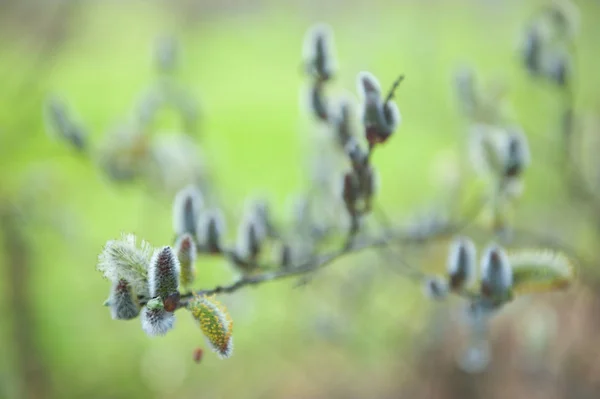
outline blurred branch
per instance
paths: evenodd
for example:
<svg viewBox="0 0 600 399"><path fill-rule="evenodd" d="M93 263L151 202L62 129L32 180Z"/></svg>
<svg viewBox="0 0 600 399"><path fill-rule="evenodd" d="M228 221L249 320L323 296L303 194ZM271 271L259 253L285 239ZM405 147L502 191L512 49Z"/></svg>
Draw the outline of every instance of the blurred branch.
<svg viewBox="0 0 600 399"><path fill-rule="evenodd" d="M20 379L18 389L22 398L43 398L49 393L48 371L40 356L40 351L34 336L36 331L34 317L34 307L32 300L30 281L30 272L29 245L23 233L19 227L21 224L17 210L7 201L0 203L0 226L6 258L5 263L8 267L8 285L9 289L6 294L7 307L12 317L13 333L12 343L14 349L17 373Z"/></svg>

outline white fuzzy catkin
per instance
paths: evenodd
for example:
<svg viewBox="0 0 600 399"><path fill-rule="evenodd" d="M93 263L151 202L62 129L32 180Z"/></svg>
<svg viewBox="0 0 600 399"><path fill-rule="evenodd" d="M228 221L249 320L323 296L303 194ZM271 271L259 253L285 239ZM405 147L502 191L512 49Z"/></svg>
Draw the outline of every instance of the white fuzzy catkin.
<svg viewBox="0 0 600 399"><path fill-rule="evenodd" d="M221 241L226 232L226 225L223 213L219 208L203 211L199 219L197 237L201 250L217 250L221 248Z"/></svg>
<svg viewBox="0 0 600 399"><path fill-rule="evenodd" d="M329 78L335 73L336 67L333 40L333 32L330 26L324 23L320 23L312 26L307 32L304 39L303 48L303 59L307 67L309 72L323 78Z"/></svg>
<svg viewBox="0 0 600 399"><path fill-rule="evenodd" d="M148 266L154 249L150 244L142 240L140 247L137 246L135 234L123 234L120 240L109 240L105 245L98 257L97 269L104 274L104 276L113 282L117 282L121 279L126 280L137 294L144 296L148 296L148 282L147 284Z"/></svg>
<svg viewBox="0 0 600 399"><path fill-rule="evenodd" d="M457 237L452 241L448 255L447 262L447 271L450 281L450 285L452 289L460 289L471 284L475 278L476 262L476 247L472 240L466 237Z"/></svg>
<svg viewBox="0 0 600 399"><path fill-rule="evenodd" d="M112 284L108 302L109 304L112 318L116 320L127 320L132 319L138 316L140 312L140 306L135 293L127 281L123 279L121 279Z"/></svg>
<svg viewBox="0 0 600 399"><path fill-rule="evenodd" d="M200 191L195 185L189 185L178 192L175 197L173 204L173 227L174 231L177 236L188 233L194 236L196 235L197 227L197 223L200 216L203 205L203 199Z"/></svg>
<svg viewBox="0 0 600 399"><path fill-rule="evenodd" d="M171 247L166 246L155 251L150 263L148 273L148 280L149 292L151 297L160 297L164 300L168 295L178 291L179 286L180 264L178 259Z"/></svg>
<svg viewBox="0 0 600 399"><path fill-rule="evenodd" d="M150 300L142 310L141 317L142 329L147 335L152 337L157 336L163 336L174 327L175 317L174 313L165 310L160 299L155 298Z"/></svg>
<svg viewBox="0 0 600 399"><path fill-rule="evenodd" d="M504 250L495 244L490 244L484 251L481 261L481 278L482 284L492 297L496 297L500 298L507 294L513 284L513 274L509 259Z"/></svg>
<svg viewBox="0 0 600 399"><path fill-rule="evenodd" d="M254 214L247 214L238 228L238 234L236 244L237 254L243 258L247 259L257 255L260 250L261 244L265 236L265 232L263 224L258 220Z"/></svg>

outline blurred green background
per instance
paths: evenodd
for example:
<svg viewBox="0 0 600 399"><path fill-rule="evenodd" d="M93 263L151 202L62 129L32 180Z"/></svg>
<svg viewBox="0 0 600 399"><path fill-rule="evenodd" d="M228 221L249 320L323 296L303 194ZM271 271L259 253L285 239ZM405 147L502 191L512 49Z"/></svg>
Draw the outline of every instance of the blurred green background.
<svg viewBox="0 0 600 399"><path fill-rule="evenodd" d="M179 39L183 62L176 79L198 98L200 112L197 139L203 161L219 194L219 205L227 209L229 231L233 237L246 197L267 194L278 217L286 219L291 195L306 191L317 126L301 104L299 93L305 80L300 71L302 41L307 28L317 22L328 22L333 28L340 71L330 91L355 93L355 75L362 70L372 71L386 88L400 72L407 75L396 97L404 120L398 132L373 158L381 179L379 203L395 221L402 221L431 204L444 204L449 189L445 183L457 167L465 124L454 98L453 76L458 66L471 65L483 81L498 80L506 84L511 111L530 136L533 161L519 215L544 229L555 221L552 210L562 199L552 172L556 169L553 153L561 104L555 88L532 80L519 64L517 49L527 20L542 1L310 1L286 2L251 0L209 1L21 1L0 2L0 197L4 209L19 208L19 215L4 223L0 253L0 397L105 398L305 398L480 397L549 397L553 396L500 396L492 389L454 395L442 389L406 391L411 386L434 387L435 382L419 372L430 337L441 341L438 323L448 311L436 308L423 298L420 287L396 274L380 257L369 253L337 261L306 287L294 289L292 280L270 283L221 298L235 319L234 357L222 361L207 350L200 365L192 361L192 350L205 344L190 315L178 314L177 327L164 338L148 339L138 321L114 322L103 304L110 286L95 269L97 256L106 241L130 231L158 246L171 241L171 194L159 194L140 183L114 184L89 158L47 135L42 109L49 93L63 95L90 132L92 145L101 141L105 132L129 118L138 95L157 79L151 52L156 37L167 34ZM600 3L580 0L576 105L596 129L600 101L598 59ZM222 260L200 258L198 284L202 289L231 281L233 275ZM158 130L174 131L179 127L168 116ZM414 262L439 261L435 248ZM456 378L468 385L476 383L456 371Z"/></svg>

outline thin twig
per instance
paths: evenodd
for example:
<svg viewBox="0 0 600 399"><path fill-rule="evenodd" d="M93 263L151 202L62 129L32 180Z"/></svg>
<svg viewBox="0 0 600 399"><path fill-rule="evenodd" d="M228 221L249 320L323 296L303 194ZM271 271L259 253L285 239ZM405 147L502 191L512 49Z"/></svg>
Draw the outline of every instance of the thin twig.
<svg viewBox="0 0 600 399"><path fill-rule="evenodd" d="M387 95L384 102L384 105L390 101L394 98L395 92L400 83L404 80L405 75L400 75L394 82Z"/></svg>

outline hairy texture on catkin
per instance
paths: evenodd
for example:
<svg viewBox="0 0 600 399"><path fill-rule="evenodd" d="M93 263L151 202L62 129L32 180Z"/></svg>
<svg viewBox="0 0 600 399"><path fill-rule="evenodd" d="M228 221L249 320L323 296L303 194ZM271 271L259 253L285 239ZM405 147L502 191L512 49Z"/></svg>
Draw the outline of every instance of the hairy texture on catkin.
<svg viewBox="0 0 600 399"><path fill-rule="evenodd" d="M306 34L303 47L303 58L308 73L317 79L322 81L326 81L332 78L335 72L335 59L333 47L333 36L331 27L325 24L318 24L311 27Z"/></svg>
<svg viewBox="0 0 600 399"><path fill-rule="evenodd" d="M193 237L189 234L185 233L176 240L175 247L175 252L180 264L180 284L188 290L192 285L196 276L195 264L197 256L197 248Z"/></svg>
<svg viewBox="0 0 600 399"><path fill-rule="evenodd" d="M226 308L212 297L204 296L196 296L188 303L188 309L194 318L198 323L211 349L221 358L227 358L231 356L233 351L233 322Z"/></svg>
<svg viewBox="0 0 600 399"><path fill-rule="evenodd" d="M150 263L148 274L149 291L151 297L159 297L164 300L171 294L176 293L179 287L180 265L176 256L171 247L166 246L155 251Z"/></svg>
<svg viewBox="0 0 600 399"><path fill-rule="evenodd" d="M508 258L504 250L500 247L494 244L490 244L484 251L481 261L481 273L482 295L497 300L505 300L509 294L513 284L513 272Z"/></svg>
<svg viewBox="0 0 600 399"><path fill-rule="evenodd" d="M476 262L477 262L475 245L468 237L456 237L451 244L447 262L447 271L449 279L449 285L452 290L459 290L472 283L475 276Z"/></svg>
<svg viewBox="0 0 600 399"><path fill-rule="evenodd" d="M109 302L111 314L112 318L116 320L127 320L135 318L140 314L140 307L137 296L128 282L124 279L120 279L112 284L108 302Z"/></svg>
<svg viewBox="0 0 600 399"><path fill-rule="evenodd" d="M187 186L176 194L173 205L173 226L175 234L179 236L185 233L188 233L195 237L197 230L197 224L203 204L202 194L198 188L194 186Z"/></svg>
<svg viewBox="0 0 600 399"><path fill-rule="evenodd" d="M120 240L108 240L98 258L97 269L107 278L113 282L117 282L122 279L127 281L138 295L149 297L148 283L147 281L148 271L148 267L152 255L153 249L146 241L142 241L139 248L136 244L136 237L132 234L123 234Z"/></svg>
<svg viewBox="0 0 600 399"><path fill-rule="evenodd" d="M209 210L202 213L198 225L198 240L201 251L207 251L211 253L219 253L222 249L222 238L225 234L225 228L226 226L224 216L220 209L212 209L214 210Z"/></svg>
<svg viewBox="0 0 600 399"><path fill-rule="evenodd" d="M157 336L163 336L174 327L175 317L174 313L166 311L163 306L162 301L158 298L152 298L142 310L141 317L142 329L147 335L152 337Z"/></svg>

